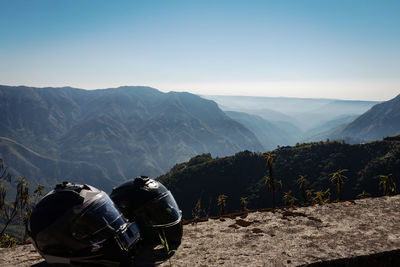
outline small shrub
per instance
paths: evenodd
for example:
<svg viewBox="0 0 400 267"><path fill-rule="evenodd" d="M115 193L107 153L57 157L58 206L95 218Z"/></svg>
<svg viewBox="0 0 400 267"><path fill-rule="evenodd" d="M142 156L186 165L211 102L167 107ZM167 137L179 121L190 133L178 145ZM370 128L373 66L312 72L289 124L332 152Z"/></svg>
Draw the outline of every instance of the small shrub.
<svg viewBox="0 0 400 267"><path fill-rule="evenodd" d="M227 196L222 194L223 195L219 195L217 200L217 204L219 208L220 215L226 214L226 202Z"/></svg>
<svg viewBox="0 0 400 267"><path fill-rule="evenodd" d="M307 202L309 203L311 202L312 204L313 200L312 202L313 198L313 195L314 193L312 189L308 189L307 191L306 189L306 194Z"/></svg>
<svg viewBox="0 0 400 267"><path fill-rule="evenodd" d="M3 248L10 248L15 246L17 242L15 238L4 233L0 237L0 247Z"/></svg>
<svg viewBox="0 0 400 267"><path fill-rule="evenodd" d="M201 216L201 201L200 197L197 201L195 206L193 210L192 211L192 217L193 219L200 218Z"/></svg>
<svg viewBox="0 0 400 267"><path fill-rule="evenodd" d="M305 189L305 185L309 182L308 181L304 175L300 175L298 180L296 181L298 186L301 191L303 200L303 205L307 205L305 204L307 203L309 198L308 199L306 191L309 191Z"/></svg>
<svg viewBox="0 0 400 267"><path fill-rule="evenodd" d="M297 199L295 197L291 195L292 191L290 189L289 191L284 193L283 200L286 206L293 206L295 202Z"/></svg>
<svg viewBox="0 0 400 267"><path fill-rule="evenodd" d="M357 198L362 199L367 198L371 196L372 195L368 193L364 190L363 189L362 193L361 193L357 195Z"/></svg>
<svg viewBox="0 0 400 267"><path fill-rule="evenodd" d="M159 237L161 242L165 249L167 253L169 262L169 265L172 266L171 264L170 257L173 255L170 255L176 252L176 250L171 249L168 243L164 230L162 230L162 236L159 232Z"/></svg>
<svg viewBox="0 0 400 267"><path fill-rule="evenodd" d="M247 203L248 205L247 197L242 197L240 198L241 206L241 211L246 211L247 209Z"/></svg>
<svg viewBox="0 0 400 267"><path fill-rule="evenodd" d="M329 203L330 201L330 195L331 197L330 189L325 190L327 191L322 191L322 190L315 192L314 193L314 197L312 199L312 203L315 204L320 204Z"/></svg>
<svg viewBox="0 0 400 267"><path fill-rule="evenodd" d="M385 196L395 195L397 192L396 184L393 179L392 174L388 174L390 175L379 175L380 179L381 179L379 182L379 188L381 188Z"/></svg>

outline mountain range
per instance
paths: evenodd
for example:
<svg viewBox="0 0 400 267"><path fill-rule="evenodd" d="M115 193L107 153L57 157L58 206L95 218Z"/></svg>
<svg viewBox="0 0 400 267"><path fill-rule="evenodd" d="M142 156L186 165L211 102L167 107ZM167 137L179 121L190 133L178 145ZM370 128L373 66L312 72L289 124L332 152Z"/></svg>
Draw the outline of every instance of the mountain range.
<svg viewBox="0 0 400 267"><path fill-rule="evenodd" d="M358 143L400 133L400 97L381 103L370 101L347 101L327 99L310 99L220 96L211 98L218 102L188 93L169 92L164 93L150 87L128 86L107 89L87 90L67 87L59 88L45 88L0 86L0 156L16 175L27 176L31 181L49 186L64 180L87 182L107 190L124 181L138 175L158 176L166 172L172 167L199 154L208 153L215 158L223 157L247 150L254 152L260 152L307 141L332 140L348 140Z"/></svg>
<svg viewBox="0 0 400 267"><path fill-rule="evenodd" d="M273 97L228 96L202 96L215 102L226 112L239 112L248 114L247 116L255 115L258 118L253 118L251 123L247 123L248 121L241 120L241 123L251 130L254 120L260 121L260 118L267 121L262 123L271 125L265 129L270 129L274 125L274 130L265 132L260 135L255 132L256 136L261 140L265 140L264 135L270 135L269 141L262 144L269 149L273 149L280 145L293 145L298 142L311 141L317 141L323 138L332 138L331 134L331 130L349 123L378 103L378 101L368 101L348 100L301 98Z"/></svg>
<svg viewBox="0 0 400 267"><path fill-rule="evenodd" d="M73 88L44 88L0 86L0 132L2 147L0 155L9 166L19 166L19 173L48 185L57 180L74 179L81 181L92 180L95 187L110 188L118 182L140 175L156 176L166 171L178 162L182 162L197 154L210 153L214 156L225 156L247 149L262 151L263 147L253 133L242 125L229 117L219 109L216 103L188 93L163 93L150 87L123 87L99 90L85 90Z"/></svg>
<svg viewBox="0 0 400 267"><path fill-rule="evenodd" d="M388 101L376 105L347 125L331 134L333 139L338 139L355 138L359 140L366 141L378 140L386 136L392 136L400 133L400 94L398 96Z"/></svg>

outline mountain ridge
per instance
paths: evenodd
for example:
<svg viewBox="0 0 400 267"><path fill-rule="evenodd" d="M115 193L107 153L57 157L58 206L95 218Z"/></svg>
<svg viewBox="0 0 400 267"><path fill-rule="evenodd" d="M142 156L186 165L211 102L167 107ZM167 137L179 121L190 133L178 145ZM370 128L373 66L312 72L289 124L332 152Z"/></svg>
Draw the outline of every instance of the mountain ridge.
<svg viewBox="0 0 400 267"><path fill-rule="evenodd" d="M96 165L105 173L104 179L124 180L139 175L157 176L170 168L176 163L184 161L198 154L211 152L215 156L224 156L246 149L261 151L262 147L255 135L244 126L228 117L218 107L214 102L189 93L163 93L153 88L143 87L124 87L94 90L89 91L70 87L58 88L44 88L0 86L0 122L3 126L0 130L0 136L9 138L40 154L56 159L71 162L85 162ZM82 181L86 173L83 169ZM14 164L5 158L10 165Z"/></svg>
<svg viewBox="0 0 400 267"><path fill-rule="evenodd" d="M394 98L390 100L376 105L363 114L345 127L342 131L337 134L336 138L341 137L345 137L349 136L368 141L398 134L400 133L400 94Z"/></svg>

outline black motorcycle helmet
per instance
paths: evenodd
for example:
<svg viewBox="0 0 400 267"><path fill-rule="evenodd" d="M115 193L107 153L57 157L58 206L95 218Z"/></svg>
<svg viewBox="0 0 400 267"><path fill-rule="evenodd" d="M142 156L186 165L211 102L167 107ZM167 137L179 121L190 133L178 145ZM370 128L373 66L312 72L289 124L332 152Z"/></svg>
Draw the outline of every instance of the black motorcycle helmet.
<svg viewBox="0 0 400 267"><path fill-rule="evenodd" d="M158 181L151 179L145 176L141 176L125 183L113 189L110 197L128 220L136 222L140 230L142 241L145 245L155 246L161 243L161 238L166 240L170 246L177 248L181 242L182 234L182 213L170 191Z"/></svg>
<svg viewBox="0 0 400 267"><path fill-rule="evenodd" d="M118 266L122 263L124 264L130 261L136 244L141 237L136 223L132 221L128 223L106 193L88 185L74 184L64 182L59 184L38 203L33 210L28 225L28 233L31 238L36 249L49 264Z"/></svg>

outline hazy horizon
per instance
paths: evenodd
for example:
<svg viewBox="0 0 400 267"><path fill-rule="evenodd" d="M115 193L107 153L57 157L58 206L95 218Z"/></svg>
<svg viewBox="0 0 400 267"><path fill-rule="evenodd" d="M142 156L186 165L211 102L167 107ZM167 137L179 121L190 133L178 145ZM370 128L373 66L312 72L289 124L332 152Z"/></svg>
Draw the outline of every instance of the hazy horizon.
<svg viewBox="0 0 400 267"><path fill-rule="evenodd" d="M61 87L68 86L86 89L109 88L124 85L143 85L153 87L163 91L185 91L201 95L234 95L279 97L321 98L382 101L394 98L400 91L400 2L388 0L318 1L314 0L298 1L235 1L179 1L175 0L153 1L56 1L43 0L31 1L0 1L0 74L0 84L42 87Z"/></svg>
<svg viewBox="0 0 400 267"><path fill-rule="evenodd" d="M0 86L20 87L18 86L37 88L63 88L67 87L76 89L89 90L101 90L114 89L122 87L147 87L152 88L164 93L173 92L182 92L191 93L203 97L211 97L215 96L216 97L220 96L233 97L244 97L267 98L288 98L309 99L334 100L357 101L369 101L373 102L380 101L387 101L392 99L400 94L400 91L392 97L385 99L381 100L371 99L342 98L332 97L322 97L304 96L276 95L252 95L246 94L248 95L242 94L218 94L212 91L211 94L198 93L186 90L179 90L181 91L173 90L163 90L154 86L146 85L123 85L112 87L87 88L81 88L81 87L65 85L55 86L50 85L38 86L22 84L14 84L16 85L8 84L0 84Z"/></svg>

